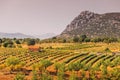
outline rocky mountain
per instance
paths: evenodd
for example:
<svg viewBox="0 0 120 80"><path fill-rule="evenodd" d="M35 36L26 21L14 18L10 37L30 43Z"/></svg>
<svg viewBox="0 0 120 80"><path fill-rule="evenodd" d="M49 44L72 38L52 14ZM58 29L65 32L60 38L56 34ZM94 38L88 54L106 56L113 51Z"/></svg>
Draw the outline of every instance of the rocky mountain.
<svg viewBox="0 0 120 80"><path fill-rule="evenodd" d="M120 38L120 13L116 12L112 13L99 14L92 12L88 11L84 11L79 14L81 15L78 15L69 25L68 24L66 28L58 37L70 38L71 37L83 35L86 35L91 38L100 37L115 37Z"/></svg>
<svg viewBox="0 0 120 80"><path fill-rule="evenodd" d="M32 36L20 33L4 33L0 32L0 38L34 38L36 37Z"/></svg>

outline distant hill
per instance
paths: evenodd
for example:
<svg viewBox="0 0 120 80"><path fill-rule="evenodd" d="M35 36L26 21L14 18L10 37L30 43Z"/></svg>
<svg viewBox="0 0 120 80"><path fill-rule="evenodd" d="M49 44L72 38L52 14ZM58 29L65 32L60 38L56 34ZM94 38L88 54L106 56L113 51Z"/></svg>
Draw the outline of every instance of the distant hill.
<svg viewBox="0 0 120 80"><path fill-rule="evenodd" d="M37 38L44 39L51 38L55 36L57 35L53 33L48 33L40 35L35 35L33 36L20 33L6 33L0 32L0 38Z"/></svg>
<svg viewBox="0 0 120 80"><path fill-rule="evenodd" d="M113 37L120 38L120 13L118 12L111 13L99 14L92 12L88 11L84 11L79 14L81 15L79 15L69 24L68 24L66 28L58 37L70 38L71 36L71 38L75 36L86 35L91 38L100 37Z"/></svg>
<svg viewBox="0 0 120 80"><path fill-rule="evenodd" d="M0 32L0 38L34 38L36 37L32 36L20 33L4 33Z"/></svg>
<svg viewBox="0 0 120 80"><path fill-rule="evenodd" d="M38 35L34 36L41 39L43 39L51 38L57 35L53 33L45 33L47 34Z"/></svg>

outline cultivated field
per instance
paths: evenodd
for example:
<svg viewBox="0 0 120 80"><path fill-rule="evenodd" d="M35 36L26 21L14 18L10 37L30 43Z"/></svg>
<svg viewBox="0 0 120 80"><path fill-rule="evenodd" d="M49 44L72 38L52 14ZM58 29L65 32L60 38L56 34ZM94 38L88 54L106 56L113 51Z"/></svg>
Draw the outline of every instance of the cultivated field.
<svg viewBox="0 0 120 80"><path fill-rule="evenodd" d="M107 77L104 75L108 75L114 80L118 79L120 78L116 78L120 76L120 74L118 73L120 69L120 43L112 43L108 44L104 43L81 43L83 44L77 43L41 43L43 44L38 44L34 46L32 46L33 48L37 46L43 47L41 48L43 49L39 52L35 51L32 52L28 50L28 46L23 45L22 44L23 48L0 48L0 79L3 80L27 80L85 80L89 79L94 80L102 80L100 79ZM22 79L19 79L16 78L18 77ZM24 79L23 79L22 78L24 75ZM18 65L17 63L18 60Z"/></svg>

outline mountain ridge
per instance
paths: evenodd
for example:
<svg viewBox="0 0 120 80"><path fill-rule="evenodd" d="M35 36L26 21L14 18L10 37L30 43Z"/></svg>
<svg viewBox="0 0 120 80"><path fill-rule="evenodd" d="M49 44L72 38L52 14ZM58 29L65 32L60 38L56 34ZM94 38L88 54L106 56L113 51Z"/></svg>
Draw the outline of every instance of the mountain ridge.
<svg viewBox="0 0 120 80"><path fill-rule="evenodd" d="M49 33L37 35L27 35L22 33L16 32L18 33L10 33L0 32L0 38L36 38L45 39L54 37L56 34L52 33Z"/></svg>
<svg viewBox="0 0 120 80"><path fill-rule="evenodd" d="M109 13L99 14L93 12L87 11L83 11L76 17L75 17L71 23L67 25L66 29L57 37L67 38L71 38L75 36L86 35L91 38L100 37L115 37L120 38L120 12L113 12Z"/></svg>
<svg viewBox="0 0 120 80"><path fill-rule="evenodd" d="M46 34L36 35L34 36L41 39L46 39L51 38L57 35L54 33L44 33Z"/></svg>
<svg viewBox="0 0 120 80"><path fill-rule="evenodd" d="M0 32L0 38L36 38L34 36L28 35L21 33L10 33Z"/></svg>

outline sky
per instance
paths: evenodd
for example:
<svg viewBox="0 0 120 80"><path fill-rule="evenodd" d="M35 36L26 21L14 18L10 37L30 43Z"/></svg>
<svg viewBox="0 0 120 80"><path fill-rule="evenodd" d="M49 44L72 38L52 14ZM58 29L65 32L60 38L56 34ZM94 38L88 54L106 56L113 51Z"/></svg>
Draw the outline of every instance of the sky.
<svg viewBox="0 0 120 80"><path fill-rule="evenodd" d="M80 14L81 10L82 11L88 10L93 12L98 13L114 12L120 12L120 0L0 0L0 32L11 33L16 33L16 32L33 35L38 35L47 33L51 33L60 34L73 19Z"/></svg>

